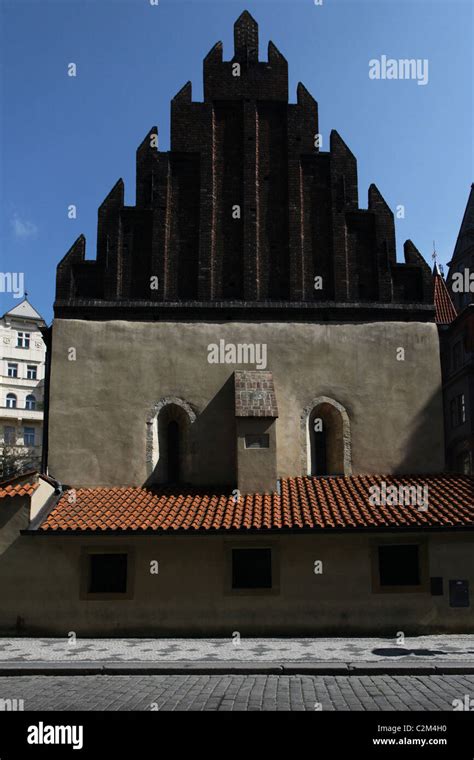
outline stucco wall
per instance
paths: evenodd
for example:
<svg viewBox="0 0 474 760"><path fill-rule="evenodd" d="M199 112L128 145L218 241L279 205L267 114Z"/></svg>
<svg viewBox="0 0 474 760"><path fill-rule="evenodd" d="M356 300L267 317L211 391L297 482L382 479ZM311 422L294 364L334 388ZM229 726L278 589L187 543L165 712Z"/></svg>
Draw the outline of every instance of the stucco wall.
<svg viewBox="0 0 474 760"><path fill-rule="evenodd" d="M53 327L49 471L54 477L71 486L118 485L141 485L147 480L146 455L146 421L152 407L165 396L178 396L190 404L198 416L191 426L191 481L197 484L235 485L235 429L232 374L235 369L255 369L254 365L208 364L208 344L220 342L267 344L268 367L273 373L280 416L276 423L278 477L303 475L301 415L312 399L323 396L333 398L345 408L350 418L353 473L425 473L442 471L444 465L440 366L437 327L429 323L310 324L304 323L187 323L56 320ZM405 350L405 361L396 361L398 348ZM70 347L76 350L76 361L68 361Z"/></svg>
<svg viewBox="0 0 474 760"><path fill-rule="evenodd" d="M263 490L268 491L274 490L277 482L276 459L276 427L274 419L264 418L236 418L237 454L237 480L238 488L242 494L253 493ZM245 435L268 435L268 448L246 448L245 441Z"/></svg>
<svg viewBox="0 0 474 760"><path fill-rule="evenodd" d="M474 629L474 594L473 534L390 534L390 542L419 540L427 543L426 590L410 593L374 593L371 548L388 539L388 534L262 536L110 537L18 537L18 524L14 525L15 541L4 541L0 561L0 577L9 581L0 585L0 632L41 633L67 637L69 630L81 635L221 635L231 637L233 631L240 631L242 635L314 635L327 633L382 634L395 638L397 632L414 633L452 631L471 633ZM131 551L130 570L132 579L130 598L119 600L81 600L81 557L86 549ZM274 592L231 592L230 587L229 549L240 546L274 547L275 553ZM467 608L449 608L448 579L461 579L470 581L471 606ZM430 596L428 576L443 576L444 596ZM314 573L314 560L322 560L324 570L319 576ZM159 574L150 574L150 563L153 559L159 561Z"/></svg>

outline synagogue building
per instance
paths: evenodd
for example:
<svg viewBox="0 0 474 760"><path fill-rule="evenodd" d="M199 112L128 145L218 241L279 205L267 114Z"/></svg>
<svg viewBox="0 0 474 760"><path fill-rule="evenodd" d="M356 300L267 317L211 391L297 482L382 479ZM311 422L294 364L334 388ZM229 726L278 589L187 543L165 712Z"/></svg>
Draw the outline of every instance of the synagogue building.
<svg viewBox="0 0 474 760"><path fill-rule="evenodd" d="M122 179L118 179L98 210L97 255L86 259L86 241L81 235L58 264L53 324L50 329L43 470L1 487L3 524L0 530L0 573L10 581L0 593L0 628L67 636L69 629L81 635L256 635L381 634L471 631L474 621L469 589L474 582L474 510L472 478L446 471L441 363L432 270L411 240L404 242L404 262L397 261L393 213L374 183L360 200L356 158L337 130L320 136L317 103L302 83L289 94L287 60L271 41L261 61L257 22L245 11L235 23L233 57L227 60L220 42L203 58L204 99L195 102L190 81L171 100L171 150L161 151L157 126L150 129L136 151L136 205L126 205Z"/></svg>

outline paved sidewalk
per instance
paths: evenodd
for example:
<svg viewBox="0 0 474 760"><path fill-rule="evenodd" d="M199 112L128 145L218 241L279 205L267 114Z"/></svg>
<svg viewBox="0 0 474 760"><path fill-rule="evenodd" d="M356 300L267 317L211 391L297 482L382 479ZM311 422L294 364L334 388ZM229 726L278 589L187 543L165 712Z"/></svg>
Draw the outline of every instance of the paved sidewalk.
<svg viewBox="0 0 474 760"><path fill-rule="evenodd" d="M373 673L380 672L474 672L474 635L440 635L432 636L407 637L402 647L395 639L379 638L242 638L238 641L232 638L210 639L95 639L79 638L74 642L67 638L0 638L0 674L19 671L32 673L53 670L57 672L146 672L151 673L196 672L286 672L341 673L353 671Z"/></svg>

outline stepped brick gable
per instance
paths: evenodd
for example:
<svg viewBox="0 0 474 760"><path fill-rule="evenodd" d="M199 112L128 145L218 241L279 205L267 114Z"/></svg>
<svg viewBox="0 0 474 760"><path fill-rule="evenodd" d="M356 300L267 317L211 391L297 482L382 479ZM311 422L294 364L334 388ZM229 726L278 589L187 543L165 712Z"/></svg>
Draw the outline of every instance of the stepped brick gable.
<svg viewBox="0 0 474 760"><path fill-rule="evenodd" d="M190 81L171 100L171 151L158 151L158 127L152 127L137 151L135 206L125 206L123 181L119 179L98 210L97 260L85 260L85 238L80 236L57 267L56 316L120 317L123 311L148 318L192 311L195 319L219 308L246 317L242 307L256 305L290 320L303 307L307 316L330 306L380 304L386 319L392 315L389 305L425 305L424 318L432 319L433 289L430 269L410 240L405 245L405 264L396 263L394 216L375 184L369 187L367 210L359 207L356 159L337 131L331 131L328 152L318 149L318 104L300 82L295 103L288 103L288 63L271 41L266 62L259 60L257 22L245 11L234 25L234 58L224 62L222 42L217 43L204 59L204 102L193 102ZM396 319L408 319L397 309Z"/></svg>

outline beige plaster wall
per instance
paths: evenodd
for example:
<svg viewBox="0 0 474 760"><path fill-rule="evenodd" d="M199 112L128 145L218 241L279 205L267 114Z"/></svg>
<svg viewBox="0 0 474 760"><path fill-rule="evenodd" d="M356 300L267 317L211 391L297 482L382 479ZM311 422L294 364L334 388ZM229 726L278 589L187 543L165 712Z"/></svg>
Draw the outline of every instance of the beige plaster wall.
<svg viewBox="0 0 474 760"><path fill-rule="evenodd" d="M69 630L81 635L219 635L231 637L235 630L244 635L320 635L328 633L396 636L397 632L418 633L453 631L472 633L474 629L474 565L473 560L474 538L472 533L418 534L360 534L235 536L89 537L24 536L3 543L0 558L0 577L9 581L0 585L0 632L11 632L20 618L22 632L48 634L67 637ZM410 593L375 593L371 548L386 540L391 542L419 540L426 543L426 566L423 574L424 590ZM130 551L130 595L126 600L81 599L81 558L86 550ZM272 547L274 551L274 589L270 592L235 592L230 589L229 550L240 546ZM448 579L464 579L470 581L471 603L470 608L449 608ZM444 596L430 596L429 576L443 576ZM152 560L159 561L159 575L149 573ZM314 574L315 559L323 562L323 574Z"/></svg>
<svg viewBox="0 0 474 760"><path fill-rule="evenodd" d="M276 428L275 419L269 418L245 417L247 418L236 418L237 454L237 483L239 491L243 494L253 493L261 491L271 491L275 490L277 482L276 455ZM268 435L269 448L254 449L245 447L245 438L247 434Z"/></svg>
<svg viewBox="0 0 474 760"><path fill-rule="evenodd" d="M235 430L232 373L236 369L255 369L254 365L208 364L208 344L220 342L267 344L268 368L273 372L280 417L276 423L278 477L304 475L301 424L302 411L315 398L325 396L335 399L347 410L351 425L352 473L435 473L443 470L442 407L438 338L436 325L426 323L304 324L274 323L188 323L56 320L53 327L49 471L54 477L71 486L141 485L147 480L146 455L146 420L152 406L166 396L179 396L191 405L198 416L190 428L191 463L189 472L191 483L235 486ZM396 361L398 348L405 350L405 361ZM68 361L71 347L76 350L76 361Z"/></svg>

